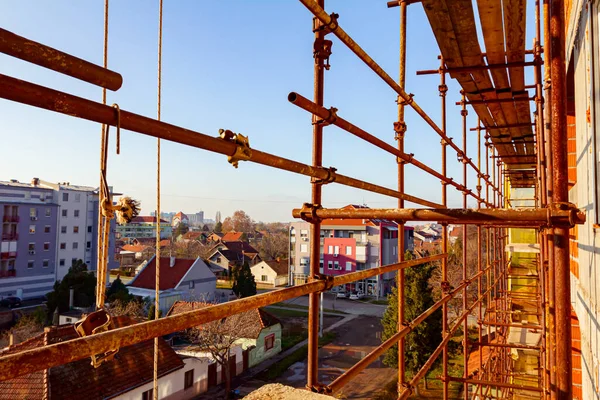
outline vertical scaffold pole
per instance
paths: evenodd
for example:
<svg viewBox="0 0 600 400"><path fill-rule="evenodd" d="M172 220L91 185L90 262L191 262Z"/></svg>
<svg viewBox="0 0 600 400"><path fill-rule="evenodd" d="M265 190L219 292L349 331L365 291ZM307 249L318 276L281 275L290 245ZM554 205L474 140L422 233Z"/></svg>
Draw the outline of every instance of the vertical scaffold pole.
<svg viewBox="0 0 600 400"><path fill-rule="evenodd" d="M462 108L461 112L462 120L462 125L463 155L461 160L463 164L463 208L467 210L467 165L468 161L467 152L467 119L468 111L466 107L466 98L463 90L461 91L462 99ZM468 352L469 348L468 333L468 318L465 318L463 325L463 360L464 364L463 371L463 378L468 380ZM468 225L464 223L462 237L463 241L462 258L462 278L464 282L468 279L467 259L468 235ZM462 295L462 300L463 312L466 312L468 308L468 286L464 287ZM468 400L469 396L468 390L469 386L466 380L463 385L463 395L465 400Z"/></svg>
<svg viewBox="0 0 600 400"><path fill-rule="evenodd" d="M318 319L319 303L319 293L311 293L309 297L308 340L307 381L307 388L312 391L316 388L318 381L318 341L319 323ZM320 222L314 219L311 223L310 264L310 272L311 280L315 278L320 272ZM314 56L314 101L318 106L323 106L324 98L324 59ZM312 119L313 127L313 146L312 163L314 167L322 167L322 143L323 125L319 123L317 117L313 115ZM312 192L311 199L313 205L321 205L322 187L321 183L313 179L311 183L312 187ZM323 29L318 29L323 25L317 18L313 18L313 30L315 33L315 42L324 40L325 32ZM318 5L324 9L324 0L318 0Z"/></svg>

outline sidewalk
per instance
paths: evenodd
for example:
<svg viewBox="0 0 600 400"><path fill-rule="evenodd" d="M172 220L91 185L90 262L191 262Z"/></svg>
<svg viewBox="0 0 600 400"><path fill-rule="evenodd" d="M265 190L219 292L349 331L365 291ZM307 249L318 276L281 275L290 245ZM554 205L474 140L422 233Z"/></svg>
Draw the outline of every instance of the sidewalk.
<svg viewBox="0 0 600 400"><path fill-rule="evenodd" d="M288 349L280 353L245 371L241 374L232 378L231 388L234 389L242 386L251 380L257 375L288 356L295 351L309 343L307 338ZM195 398L198 400L208 400L218 398L222 398L224 395L224 383L210 388L208 391ZM357 315L348 314L341 320L324 329L325 332L335 329L357 317ZM340 314L323 312L324 314L336 316L341 316ZM275 307L279 308L299 311L295 308Z"/></svg>

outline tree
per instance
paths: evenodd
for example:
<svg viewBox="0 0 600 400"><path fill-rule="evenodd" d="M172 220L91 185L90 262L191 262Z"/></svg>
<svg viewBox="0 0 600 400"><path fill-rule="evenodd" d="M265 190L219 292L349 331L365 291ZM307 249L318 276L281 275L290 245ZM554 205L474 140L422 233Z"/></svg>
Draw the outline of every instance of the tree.
<svg viewBox="0 0 600 400"><path fill-rule="evenodd" d="M154 320L155 318L156 308L154 303L152 303L152 304L149 308L147 316L148 320ZM160 309L158 314L160 319L162 316L162 312Z"/></svg>
<svg viewBox="0 0 600 400"><path fill-rule="evenodd" d="M249 266L247 262L244 262L243 266L238 268L233 268L232 274L234 282L232 288L233 292L240 298L251 296L255 295L257 292L256 287L256 283Z"/></svg>
<svg viewBox="0 0 600 400"><path fill-rule="evenodd" d="M243 210L237 210L231 217L227 217L223 222L223 232L227 232L232 231L248 233L254 231L254 227L255 223Z"/></svg>
<svg viewBox="0 0 600 400"><path fill-rule="evenodd" d="M223 224L219 221L215 224L214 231L214 232L219 233L221 233L223 230Z"/></svg>
<svg viewBox="0 0 600 400"><path fill-rule="evenodd" d="M229 366L230 355L235 344L239 339L251 337L254 329L253 318L252 314L256 310L252 310L246 312L234 315L218 320L207 323L199 327L187 330L187 339L201 350L208 351L216 362L220 364L222 370L225 371L225 386L226 399L229 399L231 383L231 375Z"/></svg>
<svg viewBox="0 0 600 400"><path fill-rule="evenodd" d="M208 232L210 230L208 225L206 224L204 224L202 228L203 233L204 232Z"/></svg>
<svg viewBox="0 0 600 400"><path fill-rule="evenodd" d="M414 329L405 339L405 366L407 371L414 374L422 366L442 340L442 310L438 310ZM404 299L405 321L412 321L435 303L433 293L429 282L434 272L439 267L434 263L425 264L406 269L405 274ZM382 341L386 340L397 332L398 310L397 306L398 298L398 289L394 287L388 298L388 306L384 314L382 321L383 328ZM398 362L398 349L397 345L386 352L383 363L396 369ZM412 255L407 251L406 259L411 259Z"/></svg>
<svg viewBox="0 0 600 400"><path fill-rule="evenodd" d="M26 314L20 317L16 324L10 329L0 334L0 349L9 345L11 334L13 337L13 343L19 343L33 337L42 332L47 319L46 312L42 307L37 307L34 312Z"/></svg>
<svg viewBox="0 0 600 400"><path fill-rule="evenodd" d="M184 223L179 223L175 228L173 231L173 237L178 238L178 237L183 235L189 231L189 227Z"/></svg>
<svg viewBox="0 0 600 400"><path fill-rule="evenodd" d="M96 277L87 270L87 265L81 260L75 260L62 281L57 281L54 285L53 291L46 295L47 300L48 314L50 319L56 308L61 313L67 311L69 307L70 288L74 290L74 305L81 307L89 307L93 305L95 301L96 281Z"/></svg>
<svg viewBox="0 0 600 400"><path fill-rule="evenodd" d="M281 232L281 230L269 233L263 236L262 240L254 242L254 246L259 252L261 259L266 260L271 260L279 258L287 258L288 256L289 237L288 237L287 229Z"/></svg>
<svg viewBox="0 0 600 400"><path fill-rule="evenodd" d="M114 317L126 315L127 316L139 318L143 318L147 316L146 307L147 309L147 303L143 301L138 300L134 300L125 302L118 299L111 302L108 311L110 315Z"/></svg>
<svg viewBox="0 0 600 400"><path fill-rule="evenodd" d="M118 276L112 283L109 288L106 292L106 298L109 303L111 303L115 301L119 301L125 305L134 299L134 296L130 294L127 288Z"/></svg>

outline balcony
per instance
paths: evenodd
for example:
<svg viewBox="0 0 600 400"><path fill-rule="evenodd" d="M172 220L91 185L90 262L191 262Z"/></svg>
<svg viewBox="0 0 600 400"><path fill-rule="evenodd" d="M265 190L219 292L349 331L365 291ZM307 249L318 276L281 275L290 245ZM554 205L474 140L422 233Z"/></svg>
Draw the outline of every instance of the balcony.
<svg viewBox="0 0 600 400"><path fill-rule="evenodd" d="M15 277L16 275L16 270L12 269L13 270L0 271L0 278Z"/></svg>
<svg viewBox="0 0 600 400"><path fill-rule="evenodd" d="M18 233L3 233L1 237L1 240L4 241L11 241L18 240Z"/></svg>
<svg viewBox="0 0 600 400"><path fill-rule="evenodd" d="M3 218L3 222L8 223L18 223L19 221L19 216L15 215L4 215Z"/></svg>
<svg viewBox="0 0 600 400"><path fill-rule="evenodd" d="M0 255L0 259L4 260L16 258L17 256L17 252L1 252Z"/></svg>

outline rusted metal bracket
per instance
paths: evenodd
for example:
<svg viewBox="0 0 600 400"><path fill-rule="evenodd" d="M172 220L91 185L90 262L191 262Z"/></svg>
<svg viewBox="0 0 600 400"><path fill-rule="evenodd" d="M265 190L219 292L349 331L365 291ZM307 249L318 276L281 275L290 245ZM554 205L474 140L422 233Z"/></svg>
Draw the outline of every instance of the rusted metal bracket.
<svg viewBox="0 0 600 400"><path fill-rule="evenodd" d="M309 203L304 203L300 211L300 218L305 221L311 223L320 223L321 219L316 216L315 211L322 208L322 206L320 205L316 205Z"/></svg>
<svg viewBox="0 0 600 400"><path fill-rule="evenodd" d="M330 16L330 23L326 25L322 23L316 18L313 19L314 23L313 34L320 31L324 31L325 36L326 35L335 31L339 26L338 19L340 15L336 13L332 13L328 16Z"/></svg>
<svg viewBox="0 0 600 400"><path fill-rule="evenodd" d="M414 102L414 95L413 93L409 93L408 95L409 99L407 100L400 96L398 98L401 100L397 100L397 104L405 106L410 105Z"/></svg>
<svg viewBox="0 0 600 400"><path fill-rule="evenodd" d="M568 202L551 203L548 210L549 214L548 223L548 227L558 226L571 228L578 224L583 224L586 219L585 212L584 212L577 208L575 204ZM563 217L553 216L554 212L563 212L568 210L568 217L566 221Z"/></svg>
<svg viewBox="0 0 600 400"><path fill-rule="evenodd" d="M327 176L323 179L319 178L315 178L315 177L311 178L311 183L320 184L322 185L334 182L336 179L336 173L337 169L333 167L328 167L330 168L321 168L327 172Z"/></svg>
<svg viewBox="0 0 600 400"><path fill-rule="evenodd" d="M318 292L323 292L328 291L332 289L334 285L334 277L331 275L319 274L317 274L313 276L313 281L324 281L325 283L325 288L321 291Z"/></svg>
<svg viewBox="0 0 600 400"><path fill-rule="evenodd" d="M327 394L331 394L332 392L327 385L325 385L321 383L317 383L311 386L306 386L306 389L314 393Z"/></svg>
<svg viewBox="0 0 600 400"><path fill-rule="evenodd" d="M441 97L445 97L448 90L448 86L444 84L438 86L439 96Z"/></svg>
<svg viewBox="0 0 600 400"><path fill-rule="evenodd" d="M393 123L393 127L396 134L394 138L395 140L399 140L403 138L407 129L407 125L406 125L405 121L397 121Z"/></svg>
<svg viewBox="0 0 600 400"><path fill-rule="evenodd" d="M323 62L322 66L329 71L330 67L329 59L332 53L332 47L333 41L320 38L316 38L313 47L313 56L314 58ZM321 65L321 63L318 64Z"/></svg>
<svg viewBox="0 0 600 400"><path fill-rule="evenodd" d="M88 336L108 331L112 329L113 325L112 318L105 310L101 309L87 315L79 322L75 323L75 330L80 337ZM96 354L91 356L91 363L94 368L98 368L103 363L112 360L119 350L119 348L115 348L101 354Z"/></svg>
<svg viewBox="0 0 600 400"><path fill-rule="evenodd" d="M338 118L337 113L338 109L334 107L330 107L331 108L327 109L329 115L325 118L316 120L313 124L319 124L317 125L327 126L333 124L337 121Z"/></svg>
<svg viewBox="0 0 600 400"><path fill-rule="evenodd" d="M234 154L228 157L228 162L232 164L236 168L238 168L238 162L241 160L247 161L251 159L252 155L252 149L250 148L249 141L248 137L240 134L235 133L229 130L219 129L219 137L224 140L235 143L237 145L236 150Z"/></svg>

